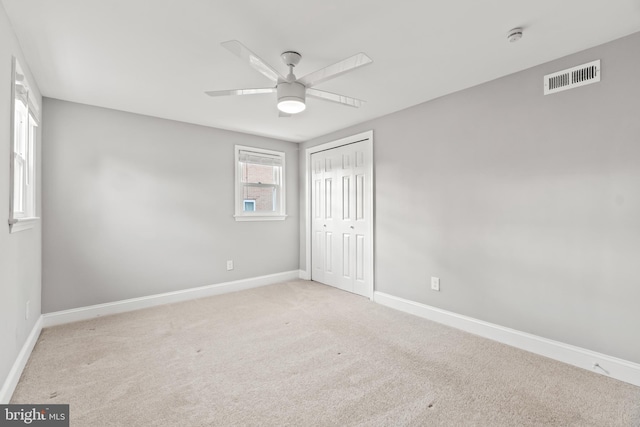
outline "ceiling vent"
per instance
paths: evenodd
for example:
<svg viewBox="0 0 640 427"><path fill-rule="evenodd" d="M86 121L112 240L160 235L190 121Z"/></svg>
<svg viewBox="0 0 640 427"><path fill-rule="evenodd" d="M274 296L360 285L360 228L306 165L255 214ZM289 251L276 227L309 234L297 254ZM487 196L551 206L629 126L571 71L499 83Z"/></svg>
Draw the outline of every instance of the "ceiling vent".
<svg viewBox="0 0 640 427"><path fill-rule="evenodd" d="M599 82L601 73L600 60L596 60L585 64L550 74L544 76L544 95L551 94L566 90Z"/></svg>

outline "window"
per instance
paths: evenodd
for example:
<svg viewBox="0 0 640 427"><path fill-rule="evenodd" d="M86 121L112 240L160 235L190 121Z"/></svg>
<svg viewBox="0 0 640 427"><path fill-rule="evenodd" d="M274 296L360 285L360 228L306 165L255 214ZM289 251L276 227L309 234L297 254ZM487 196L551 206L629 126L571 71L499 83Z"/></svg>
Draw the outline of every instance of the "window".
<svg viewBox="0 0 640 427"><path fill-rule="evenodd" d="M285 211L284 169L285 163L285 154L281 152L242 146L235 146L236 171L235 188L236 192L235 217L237 221L266 220L284 220L286 216Z"/></svg>
<svg viewBox="0 0 640 427"><path fill-rule="evenodd" d="M244 200L244 206L243 210L246 212L251 212L255 211L255 205L256 201L254 200Z"/></svg>
<svg viewBox="0 0 640 427"><path fill-rule="evenodd" d="M36 170L37 132L38 124L36 103L30 90L24 73L17 60L13 57L12 69L13 83L11 140L12 144L11 151L12 155L10 171L10 213L9 224L11 233L32 227L36 219Z"/></svg>

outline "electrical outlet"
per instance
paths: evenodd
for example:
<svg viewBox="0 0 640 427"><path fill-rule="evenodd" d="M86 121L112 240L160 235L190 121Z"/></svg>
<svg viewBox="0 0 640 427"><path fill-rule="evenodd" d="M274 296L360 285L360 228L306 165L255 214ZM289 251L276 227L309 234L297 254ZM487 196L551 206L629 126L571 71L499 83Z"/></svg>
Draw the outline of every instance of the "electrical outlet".
<svg viewBox="0 0 640 427"><path fill-rule="evenodd" d="M431 289L435 291L440 291L440 279L437 277L431 277Z"/></svg>
<svg viewBox="0 0 640 427"><path fill-rule="evenodd" d="M227 270L229 271L234 269L233 262L233 260L228 260L227 263Z"/></svg>
<svg viewBox="0 0 640 427"><path fill-rule="evenodd" d="M29 319L30 307L30 301L27 301L26 303L25 320L27 320Z"/></svg>

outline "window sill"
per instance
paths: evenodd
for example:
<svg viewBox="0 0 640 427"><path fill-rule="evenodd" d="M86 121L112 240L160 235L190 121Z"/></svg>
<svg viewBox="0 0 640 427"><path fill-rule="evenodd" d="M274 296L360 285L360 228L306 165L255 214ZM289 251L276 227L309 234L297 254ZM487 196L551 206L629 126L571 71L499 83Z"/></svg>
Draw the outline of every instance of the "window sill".
<svg viewBox="0 0 640 427"><path fill-rule="evenodd" d="M285 220L288 215L234 215L235 221L270 221Z"/></svg>
<svg viewBox="0 0 640 427"><path fill-rule="evenodd" d="M31 217L27 218L14 219L9 220L9 227L10 233L14 233L25 230L33 228L37 224L40 219L39 217Z"/></svg>

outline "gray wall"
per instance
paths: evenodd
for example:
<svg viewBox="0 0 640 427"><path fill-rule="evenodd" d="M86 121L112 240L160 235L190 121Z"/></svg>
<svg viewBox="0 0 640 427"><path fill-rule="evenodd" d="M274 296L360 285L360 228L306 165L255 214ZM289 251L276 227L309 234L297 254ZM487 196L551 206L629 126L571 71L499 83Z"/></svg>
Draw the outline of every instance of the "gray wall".
<svg viewBox="0 0 640 427"><path fill-rule="evenodd" d="M16 56L28 77L31 88L40 102L41 98L11 27L2 4L0 4L0 387L2 387L13 364L40 314L41 285L41 228L39 223L33 228L9 235L8 219L9 215L9 178L10 152L13 140L10 129L11 113L10 109L11 89L11 57ZM25 319L27 301L30 301L29 321ZM38 206L41 198L38 193Z"/></svg>
<svg viewBox="0 0 640 427"><path fill-rule="evenodd" d="M62 310L298 269L299 229L297 172L297 144L46 98L44 102L43 193L43 313ZM234 222L234 144L239 144L286 151L287 211L289 217L283 221L255 222ZM235 270L226 272L226 262L234 259Z"/></svg>
<svg viewBox="0 0 640 427"><path fill-rule="evenodd" d="M375 187L376 289L382 292L640 363L640 308L640 85L637 78L640 67L640 32L631 36L311 141L301 146L301 160L305 148L366 130L374 129ZM603 82L546 97L542 94L543 75L601 58ZM429 276L441 277L441 293L429 290ZM301 244L301 267L306 269L304 248ZM302 191L301 216L307 194Z"/></svg>

